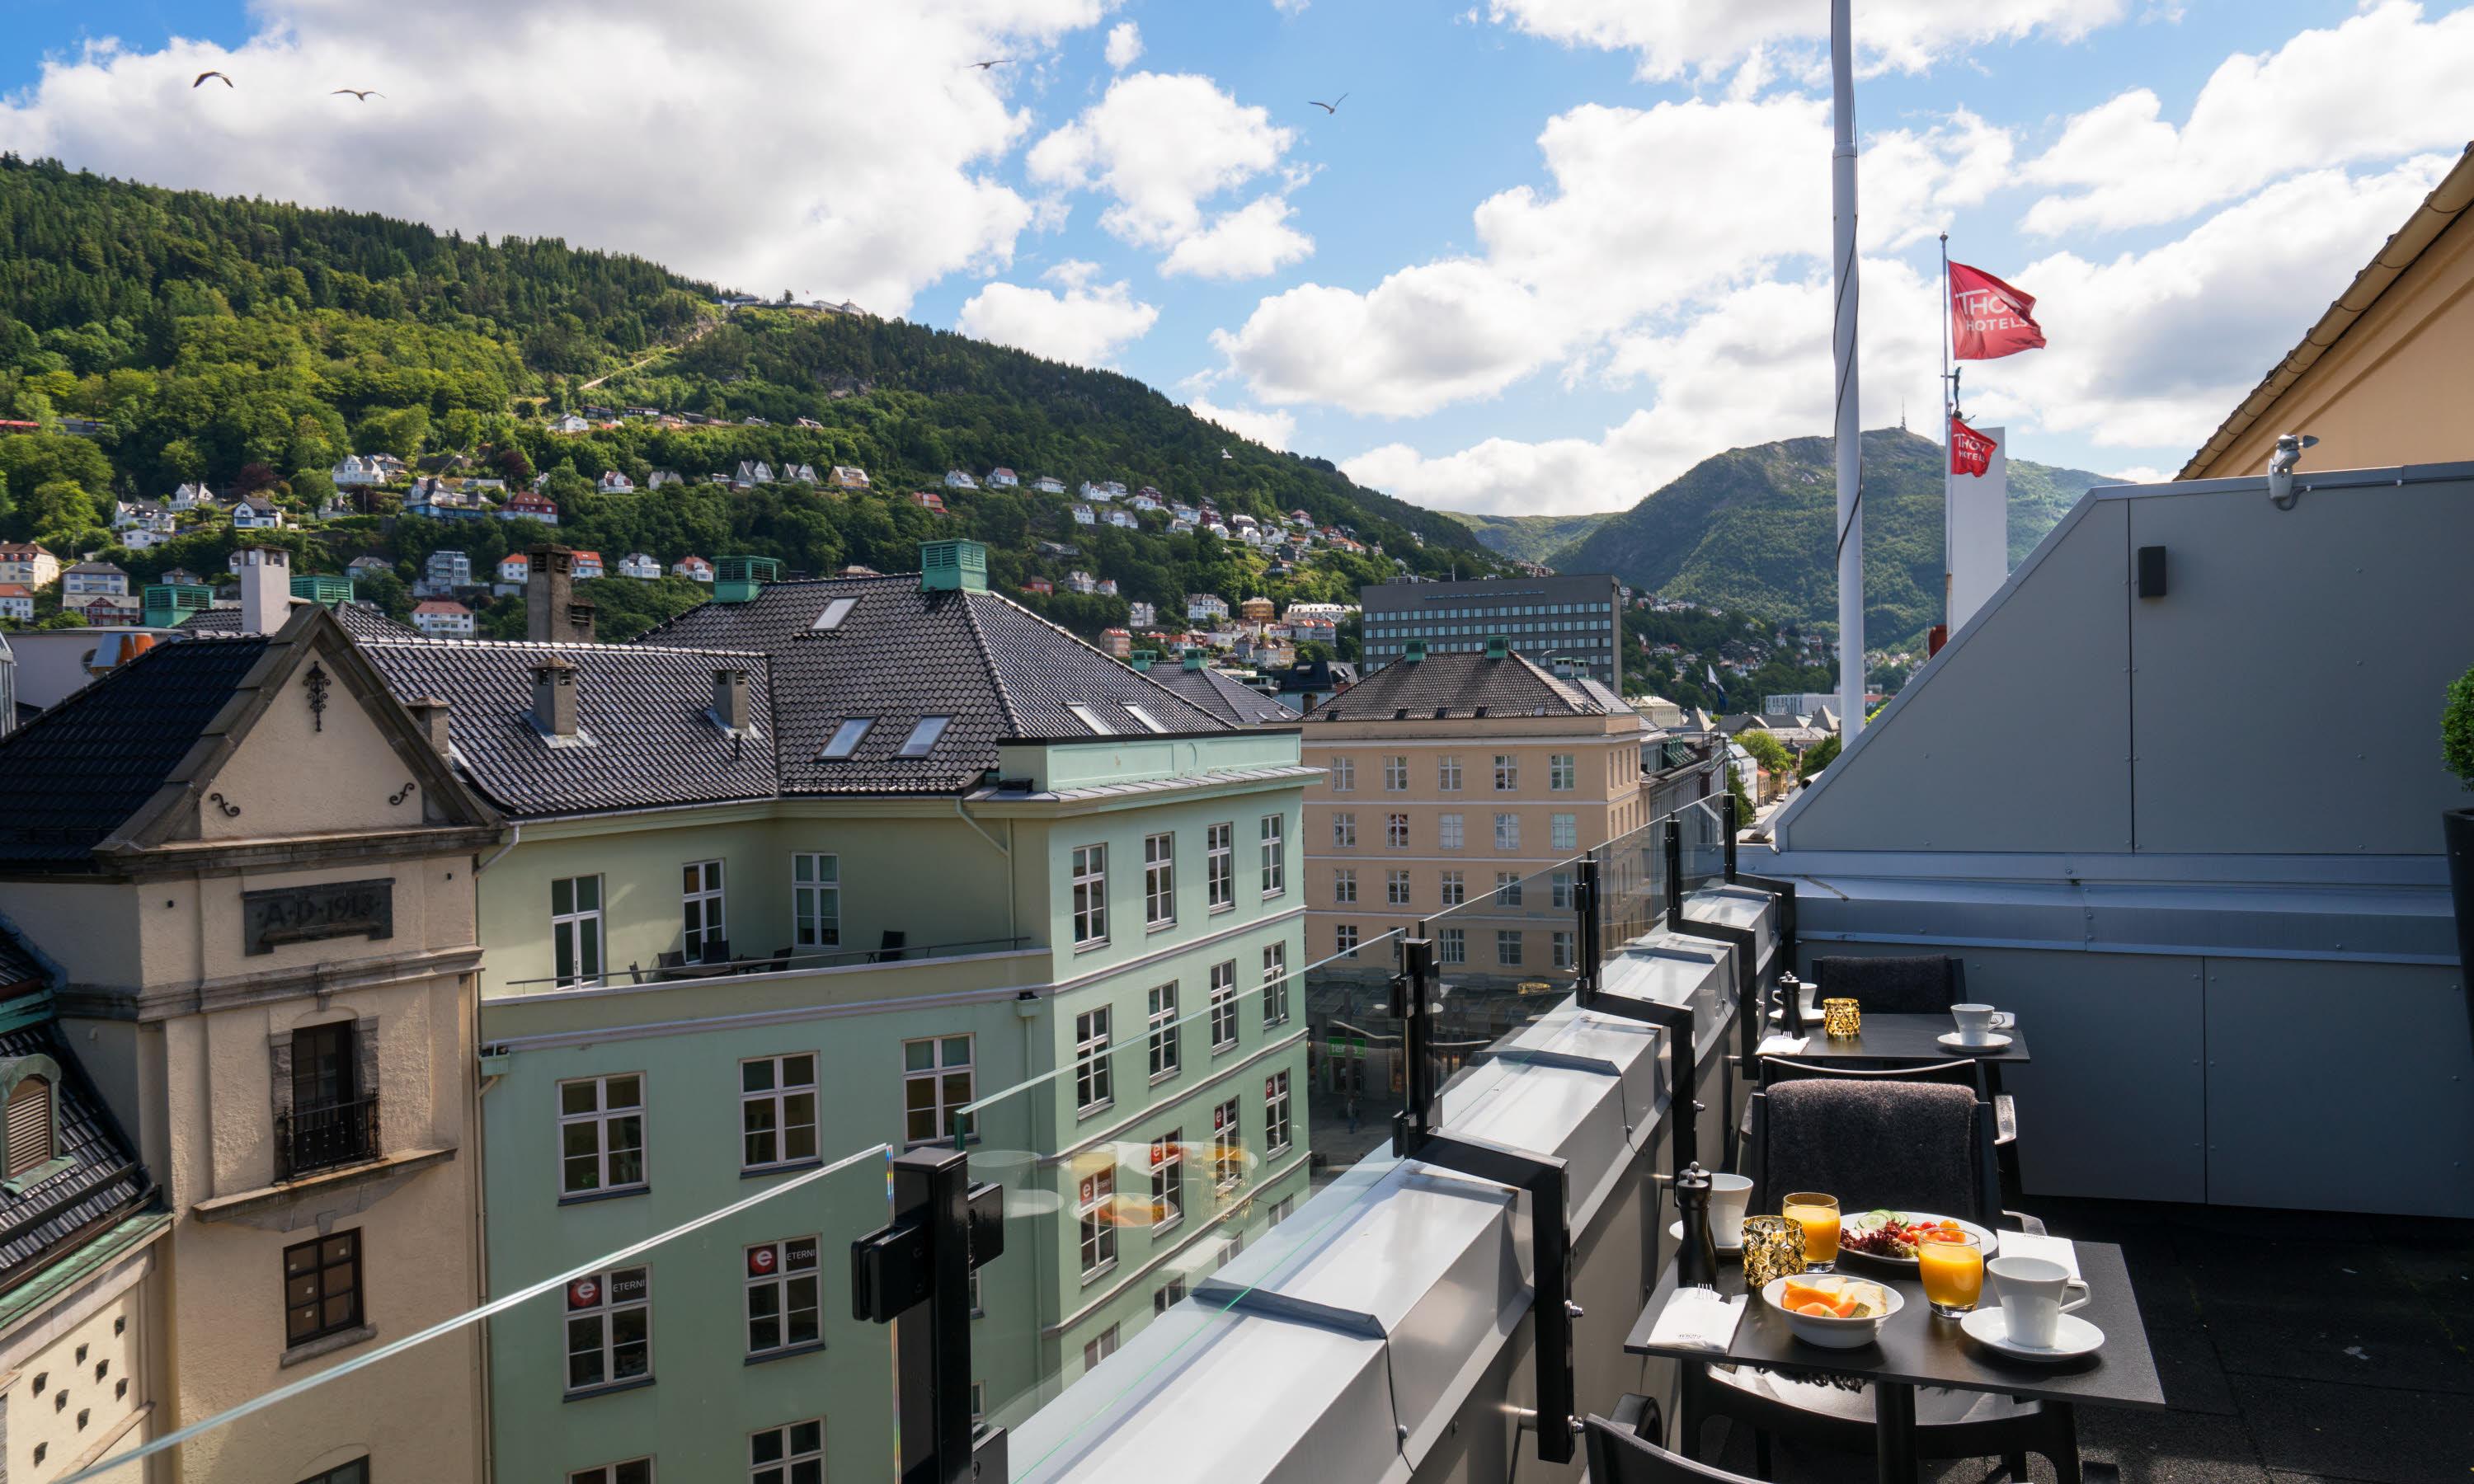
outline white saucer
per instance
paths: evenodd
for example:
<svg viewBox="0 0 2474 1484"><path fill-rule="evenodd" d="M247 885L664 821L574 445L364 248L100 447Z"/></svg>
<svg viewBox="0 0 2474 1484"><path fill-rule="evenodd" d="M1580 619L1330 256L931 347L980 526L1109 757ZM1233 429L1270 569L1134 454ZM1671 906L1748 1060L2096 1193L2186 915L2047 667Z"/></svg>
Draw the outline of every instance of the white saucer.
<svg viewBox="0 0 2474 1484"><path fill-rule="evenodd" d="M1937 1043L1957 1050L1999 1050L2008 1046L2013 1042L2009 1036L1999 1033L1988 1033L1982 1040L1969 1040L1961 1033L1953 1031L1937 1037Z"/></svg>
<svg viewBox="0 0 2474 1484"><path fill-rule="evenodd" d="M1736 1241L1732 1245L1719 1239L1716 1233L1712 1232L1712 1239L1717 1253L1728 1255L1738 1255L1742 1252L1739 1230ZM1667 1234L1673 1239L1679 1242L1683 1239L1683 1225L1680 1219L1670 1224Z"/></svg>
<svg viewBox="0 0 2474 1484"><path fill-rule="evenodd" d="M2012 1341L2008 1336L2005 1312L1997 1303L1972 1311L1961 1319L1961 1329L1973 1339L2009 1355L2029 1360L2054 1362L2077 1358L2096 1352L2105 1341L2101 1329L2073 1313L2060 1314L2052 1348L2028 1347Z"/></svg>

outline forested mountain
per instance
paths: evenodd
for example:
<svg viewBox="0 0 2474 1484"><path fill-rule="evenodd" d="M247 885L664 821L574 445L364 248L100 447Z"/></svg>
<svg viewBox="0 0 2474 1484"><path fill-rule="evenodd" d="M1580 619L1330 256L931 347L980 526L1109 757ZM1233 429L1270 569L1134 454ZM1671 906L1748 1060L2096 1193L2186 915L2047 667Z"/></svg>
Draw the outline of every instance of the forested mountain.
<svg viewBox="0 0 2474 1484"><path fill-rule="evenodd" d="M1575 515L1503 516L1472 513L1443 512L1448 517L1467 527L1487 548L1509 558L1548 563L1555 553L1581 540L1613 515L1607 511Z"/></svg>
<svg viewBox="0 0 2474 1484"><path fill-rule="evenodd" d="M1563 572L1610 571L1637 588L1824 632L1835 632L1835 477L1831 440L1814 436L1734 449L1708 459L1546 560ZM1934 441L1902 429L1863 433L1866 634L1873 648L1904 646L1938 619L1942 605L1943 527L1942 449ZM2105 475L2009 459L2010 558L2015 564L2089 487L2106 482Z"/></svg>
<svg viewBox="0 0 2474 1484"><path fill-rule="evenodd" d="M320 569L376 553L409 582L430 548L465 548L476 568L546 535L615 560L626 553L777 556L794 570L830 571L849 562L909 570L919 539L964 534L992 543L992 579L1008 586L1079 568L1119 581L1123 597L1038 600L1086 634L1143 598L1181 612L1185 590L1328 599L1394 573L1393 558L1423 572L1494 565L1473 536L1451 519L1356 486L1324 461L1273 452L1197 418L1141 383L896 321L773 308L723 311L715 289L640 259L539 241L467 239L378 216L159 189L0 156L0 419L38 425L0 439L0 538L39 539L62 554L100 550L143 580L172 565L219 574L233 539L227 527L126 553L109 531L112 498L161 498L182 481L267 494L303 517L334 494L327 470L348 453L376 453L523 482L544 471L563 520L555 534L525 521L444 522L396 516L393 503L283 537ZM1066 501L1020 491L944 491L943 473L1002 466L1068 482L1114 480L1267 519L1299 510L1382 548L1383 557L1322 550L1294 576L1268 578L1265 554L1204 535L1075 526ZM735 492L701 480L751 460L866 468L874 491L851 495L786 482ZM644 419L570 436L550 431L549 416L588 404L655 407L710 420L671 427ZM629 475L639 492L600 495L593 485L608 469ZM950 515L910 502L913 490L938 491ZM643 489L655 468L679 472L688 483ZM1071 556L1042 556L1041 540L1079 547Z"/></svg>

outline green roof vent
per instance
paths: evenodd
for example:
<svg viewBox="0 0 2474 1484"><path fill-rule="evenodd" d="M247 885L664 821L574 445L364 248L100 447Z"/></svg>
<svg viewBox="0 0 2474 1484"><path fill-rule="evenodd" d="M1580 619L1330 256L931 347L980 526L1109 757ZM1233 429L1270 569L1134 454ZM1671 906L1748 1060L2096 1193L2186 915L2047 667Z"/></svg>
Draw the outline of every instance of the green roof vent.
<svg viewBox="0 0 2474 1484"><path fill-rule="evenodd" d="M1491 660L1501 660L1508 657L1510 650L1508 638L1502 634L1488 635L1486 640L1485 657Z"/></svg>
<svg viewBox="0 0 2474 1484"><path fill-rule="evenodd" d="M290 579L290 590L293 597L314 602L330 609L355 598L355 586L350 578L330 573L300 573Z"/></svg>
<svg viewBox="0 0 2474 1484"><path fill-rule="evenodd" d="M149 627L177 627L188 614L211 608L213 588L205 585L172 584L148 585L143 591L143 623Z"/></svg>
<svg viewBox="0 0 2474 1484"><path fill-rule="evenodd" d="M1207 650L1198 646L1190 646L1182 649L1182 669L1189 671L1200 671L1206 667Z"/></svg>
<svg viewBox="0 0 2474 1484"><path fill-rule="evenodd" d="M1403 658L1404 662L1413 663L1421 662L1426 658L1427 646L1426 640L1421 637L1411 637L1405 640Z"/></svg>
<svg viewBox="0 0 2474 1484"><path fill-rule="evenodd" d="M1149 672L1159 658L1158 653L1153 649L1144 648L1131 651L1129 658L1129 662L1132 668L1139 672Z"/></svg>
<svg viewBox="0 0 2474 1484"><path fill-rule="evenodd" d="M761 591L764 584L780 580L782 562L776 559L747 556L726 556L718 559L716 564L715 601L722 603L741 603L752 601Z"/></svg>
<svg viewBox="0 0 2474 1484"><path fill-rule="evenodd" d="M984 543L964 539L948 539L924 542L921 547L921 587L923 591L956 590L964 591L987 591L987 552Z"/></svg>

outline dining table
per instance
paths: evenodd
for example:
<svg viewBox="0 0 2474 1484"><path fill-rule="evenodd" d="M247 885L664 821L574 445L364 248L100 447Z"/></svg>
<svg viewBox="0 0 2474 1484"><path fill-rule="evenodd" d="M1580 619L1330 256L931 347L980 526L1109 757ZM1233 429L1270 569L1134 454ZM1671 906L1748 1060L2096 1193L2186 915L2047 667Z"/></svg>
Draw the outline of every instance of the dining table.
<svg viewBox="0 0 2474 1484"><path fill-rule="evenodd" d="M2163 1410L2167 1401L2121 1249L2108 1243L2074 1242L2077 1271L2088 1286L2088 1303L2074 1313L2101 1330L2105 1341L2093 1354L2059 1362L2015 1358L1965 1335L1959 1322L1934 1315L1913 1272L1843 1254L1840 1270L1899 1291L1903 1305L1883 1322L1875 1341L1852 1350L1823 1349L1794 1337L1785 1316L1753 1294L1724 1352L1654 1340L1658 1319L1678 1289L1675 1264L1670 1263L1624 1343L1627 1352L1700 1365L1732 1364L1786 1372L1858 1377L1871 1385L1875 1409L1877 1474L1882 1484L1912 1484L1917 1477L1916 1388L1934 1387L2065 1402ZM1715 1286L1721 1297L1746 1293L1741 1262L1722 1254ZM1987 1279L1984 1303L1993 1304L1995 1281Z"/></svg>
<svg viewBox="0 0 2474 1484"><path fill-rule="evenodd" d="M1946 1014L1865 1013L1860 1018L1857 1036L1836 1039L1824 1035L1818 1017L1806 1019L1802 1049L1771 1049L1781 1037L1794 1038L1779 1019L1772 1018L1756 1056L1776 1055L1817 1065L1852 1066L1920 1064L1938 1061L1976 1060L1989 1064L1988 1070L2027 1064L2031 1059L2025 1031L2015 1024L1999 1034L2005 1039L2000 1045L1963 1046L1947 1044L1939 1039L1955 1033L1954 1021Z"/></svg>

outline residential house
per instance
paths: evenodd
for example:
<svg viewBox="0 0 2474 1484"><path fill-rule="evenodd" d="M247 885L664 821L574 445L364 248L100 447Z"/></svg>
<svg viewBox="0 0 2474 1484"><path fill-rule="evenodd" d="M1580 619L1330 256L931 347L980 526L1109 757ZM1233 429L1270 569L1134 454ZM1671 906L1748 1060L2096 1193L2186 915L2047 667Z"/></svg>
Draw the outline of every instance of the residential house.
<svg viewBox="0 0 2474 1484"><path fill-rule="evenodd" d="M1127 630L1120 628L1107 628L1103 631L1100 648L1114 658L1122 659L1128 658L1132 651L1131 634Z"/></svg>
<svg viewBox="0 0 2474 1484"><path fill-rule="evenodd" d="M800 483L817 487L821 482L812 464L801 463L784 467L781 477L784 481Z"/></svg>
<svg viewBox="0 0 2474 1484"><path fill-rule="evenodd" d="M234 529L244 531L283 529L287 522L285 513L268 496L252 494L235 501L231 513L231 522Z"/></svg>
<svg viewBox="0 0 2474 1484"><path fill-rule="evenodd" d="M1072 508L1071 515L1077 524L1085 525L1095 525L1097 517L1092 507L1085 503L1077 503Z"/></svg>
<svg viewBox="0 0 2474 1484"><path fill-rule="evenodd" d="M338 492L329 494L317 508L316 518L320 521L329 521L362 514L354 500Z"/></svg>
<svg viewBox="0 0 2474 1484"><path fill-rule="evenodd" d="M1171 520L1168 530L1173 534L1187 534L1193 532L1196 528L1194 521L1184 517L1176 517Z"/></svg>
<svg viewBox="0 0 2474 1484"><path fill-rule="evenodd" d="M666 468L658 468L651 471L646 482L646 490L656 490L667 486L682 485L685 481L677 471Z"/></svg>
<svg viewBox="0 0 2474 1484"><path fill-rule="evenodd" d="M526 553L511 553L498 562L494 592L501 596L517 594L524 590L530 575L530 559Z"/></svg>
<svg viewBox="0 0 2474 1484"><path fill-rule="evenodd" d="M1132 497L1129 503L1134 510L1145 512L1156 512L1163 509L1163 502L1156 491L1147 488Z"/></svg>
<svg viewBox="0 0 2474 1484"><path fill-rule="evenodd" d="M863 469L854 467L836 466L831 468L828 478L835 488L848 491L863 491L870 488L868 475Z"/></svg>
<svg viewBox="0 0 2474 1484"><path fill-rule="evenodd" d="M744 490L775 481L775 474L771 466L764 460L741 460L731 481L733 489Z"/></svg>
<svg viewBox="0 0 2474 1484"><path fill-rule="evenodd" d="M450 599L426 599L416 604L411 616L412 623L424 636L434 638L471 638L475 633L474 614L464 604Z"/></svg>
<svg viewBox="0 0 2474 1484"><path fill-rule="evenodd" d="M559 434L578 434L588 431L591 425L585 419L571 412L553 419L548 425L550 431Z"/></svg>
<svg viewBox="0 0 2474 1484"><path fill-rule="evenodd" d="M0 543L0 582L10 583L39 590L61 578L61 566L57 557L38 542Z"/></svg>
<svg viewBox="0 0 2474 1484"><path fill-rule="evenodd" d="M1032 481L1032 487L1037 492L1054 495L1063 495L1066 488L1062 481L1051 476L1040 476Z"/></svg>
<svg viewBox="0 0 2474 1484"><path fill-rule="evenodd" d="M487 501L464 485L454 484L436 476L424 476L412 482L402 498L401 511L404 515L446 520L471 520L483 518L489 512Z"/></svg>
<svg viewBox="0 0 2474 1484"><path fill-rule="evenodd" d="M948 514L947 508L940 494L934 491L913 491L910 497L911 502L922 508L940 515Z"/></svg>
<svg viewBox="0 0 2474 1484"><path fill-rule="evenodd" d="M1078 594L1089 595L1097 589L1097 580L1089 572L1078 569L1068 573L1066 581L1069 587Z"/></svg>
<svg viewBox="0 0 2474 1484"><path fill-rule="evenodd" d="M605 574L605 567L602 556L595 550L577 549L570 553L573 578L579 581L602 578Z"/></svg>
<svg viewBox="0 0 2474 1484"><path fill-rule="evenodd" d="M1275 609L1273 602L1268 596L1256 595L1242 600L1238 610L1242 623L1258 631L1273 619Z"/></svg>
<svg viewBox="0 0 2474 1484"><path fill-rule="evenodd" d="M30 624L34 618L34 594L26 586L15 583L0 583L0 619L8 619Z"/></svg>
<svg viewBox="0 0 2474 1484"><path fill-rule="evenodd" d="M131 595L131 580L125 570L112 563L91 560L79 562L65 569L61 576L61 605L64 610L84 610L97 604L118 605L118 600L125 600Z"/></svg>
<svg viewBox="0 0 2474 1484"><path fill-rule="evenodd" d="M1225 600L1213 593L1188 594L1186 602L1186 617L1191 622L1226 620L1230 610Z"/></svg>
<svg viewBox="0 0 2474 1484"><path fill-rule="evenodd" d="M1154 628L1157 623L1156 607L1148 601L1135 600L1128 603L1129 623L1135 630Z"/></svg>
<svg viewBox="0 0 2474 1484"><path fill-rule="evenodd" d="M1231 534L1229 528L1225 524L1216 521L1206 523L1202 528L1214 537L1223 539L1229 539Z"/></svg>
<svg viewBox="0 0 2474 1484"><path fill-rule="evenodd" d="M1004 467L997 467L991 469L986 482L990 488L1018 488L1021 482L1019 477L1013 469Z"/></svg>
<svg viewBox="0 0 2474 1484"><path fill-rule="evenodd" d="M440 549L432 552L425 561L423 581L414 587L417 594L427 595L447 594L473 584L473 572L469 556L461 550Z"/></svg>
<svg viewBox="0 0 2474 1484"><path fill-rule="evenodd" d="M460 482L460 487L467 491L477 494L487 492L504 493L508 488L505 478L491 476L465 477Z"/></svg>
<svg viewBox="0 0 2474 1484"><path fill-rule="evenodd" d="M1190 527L1201 523L1201 514L1194 505L1179 501L1170 504L1169 510L1174 521L1183 522Z"/></svg>
<svg viewBox="0 0 2474 1484"><path fill-rule="evenodd" d="M692 554L682 558L670 567L670 575L688 578L693 581L710 584L715 580L714 566L707 560Z"/></svg>
<svg viewBox="0 0 2474 1484"><path fill-rule="evenodd" d="M386 559L373 555L364 555L353 559L345 565L347 577L356 580L393 571L393 566ZM166 583L181 581L193 582L197 580L184 573L176 576L172 573L164 573L159 580Z"/></svg>
<svg viewBox="0 0 2474 1484"><path fill-rule="evenodd" d="M634 493L636 487L630 476L616 468L604 471L597 482L598 492L605 494Z"/></svg>
<svg viewBox="0 0 2474 1484"><path fill-rule="evenodd" d="M978 482L966 471L958 469L949 469L944 476L944 484L948 489L957 491L975 490L979 488Z"/></svg>
<svg viewBox="0 0 2474 1484"><path fill-rule="evenodd" d="M1139 529L1139 518L1129 511L1120 508L1110 508L1105 515L1106 523L1121 529Z"/></svg>
<svg viewBox="0 0 2474 1484"><path fill-rule="evenodd" d="M164 503L168 509L174 512L185 512L197 507L200 502L212 502L215 496L203 483L189 482L180 485Z"/></svg>
<svg viewBox="0 0 2474 1484"><path fill-rule="evenodd" d="M338 489L375 488L387 482L386 467L374 456L349 454L329 469L330 482ZM183 486L174 496L176 507L185 509L191 506L178 504L184 492L195 488L200 495L206 494L202 487Z"/></svg>
<svg viewBox="0 0 2474 1484"><path fill-rule="evenodd" d="M1094 590L1100 596L1118 596L1120 591L1119 586L1116 580L1103 578L1096 583Z"/></svg>
<svg viewBox="0 0 2474 1484"><path fill-rule="evenodd" d="M1095 482L1085 480L1079 485L1079 493L1082 498L1097 503L1108 503L1126 495L1126 487L1121 483L1112 481Z"/></svg>
<svg viewBox="0 0 2474 1484"><path fill-rule="evenodd" d="M661 565L657 560L646 553L638 552L629 554L621 559L618 565L618 574L623 577L645 581L657 580L663 575Z"/></svg>
<svg viewBox="0 0 2474 1484"><path fill-rule="evenodd" d="M1022 583L1022 590L1029 593L1039 594L1053 594L1055 590L1054 582L1044 577L1032 577Z"/></svg>
<svg viewBox="0 0 2474 1484"><path fill-rule="evenodd" d="M160 529L168 526L171 514L161 502L141 499L133 500L117 500L113 502L111 529L117 532L138 529Z"/></svg>
<svg viewBox="0 0 2474 1484"><path fill-rule="evenodd" d="M498 518L505 520L533 520L553 527L559 523L559 512L555 503L544 495L531 492L520 492L511 495L497 513Z"/></svg>
<svg viewBox="0 0 2474 1484"><path fill-rule="evenodd" d="M276 634L211 636L150 647L0 741L0 918L26 931L53 979L49 1011L20 1000L0 1039L0 1076L12 1110L48 1112L47 1159L0 1187L11 1301L0 1312L11 1477L49 1478L331 1369L469 1310L481 1298L473 1076L474 867L499 841L499 822L430 746L328 610L297 608ZM330 1376L314 1404L293 1404L224 1424L179 1454L180 1477L257 1480L484 1477L480 1338L467 1327L359 1375Z"/></svg>

